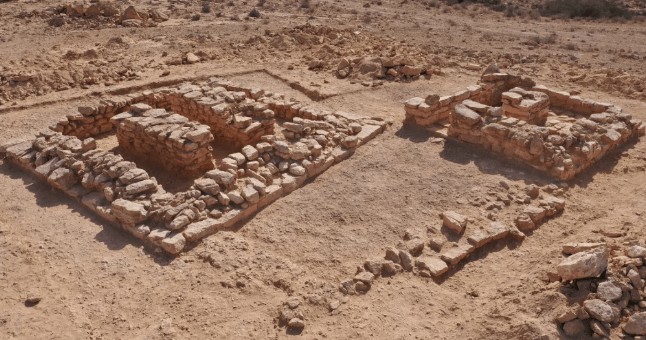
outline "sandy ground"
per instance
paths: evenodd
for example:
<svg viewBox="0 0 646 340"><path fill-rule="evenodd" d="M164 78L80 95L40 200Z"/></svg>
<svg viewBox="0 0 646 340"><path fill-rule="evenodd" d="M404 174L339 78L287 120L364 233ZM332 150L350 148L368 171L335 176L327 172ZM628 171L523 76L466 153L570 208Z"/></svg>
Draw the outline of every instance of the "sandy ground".
<svg viewBox="0 0 646 340"><path fill-rule="evenodd" d="M386 132L358 150L349 160L333 167L307 185L272 204L235 231L217 233L175 259L142 247L136 240L103 223L82 206L8 164L0 164L0 339L290 339L557 339L562 337L553 319L568 304L556 283L545 283L545 274L559 262L561 245L568 242L645 240L643 216L646 212L646 146L641 141L611 155L568 185L566 212L542 225L522 242L498 243L478 252L440 282L406 273L378 280L366 296L342 296L338 291L339 281L353 277L356 267L366 259L383 256L386 247L395 245L407 232L432 234L442 224L437 214L451 208L483 221L487 212L466 202L499 189L501 179L515 186L558 183L529 169L462 144L435 140L427 131L403 126L403 100L432 92L447 94L476 82L480 72L468 64L483 65L495 60L550 86L581 92L582 96L619 104L637 118L646 119L645 97L636 84L646 71L646 29L642 22L594 22L504 17L480 7L427 9L418 2L383 1L382 6L322 0L314 13L298 9L294 2L276 4L273 10L261 9L268 19L229 21L233 13L244 17L252 5L222 6L224 15L205 14L196 22L177 14L158 26L134 29L117 26L85 30L69 24L53 30L42 17L17 18L16 13L45 10L42 2L0 2L0 75L24 72L47 74L46 64L21 62L47 56L58 71L90 66L59 61L65 50L97 49L107 74L126 63L138 74L131 79L85 84L70 80L68 89L61 89L0 83L3 96L0 112L0 141L31 134L55 122L72 108L120 88L156 85L160 80L225 75L238 82L308 100L306 93L293 89L295 82L328 97L312 104L382 118L393 123ZM337 47L337 57L378 54L381 48L394 46L421 63L434 65L439 74L412 82L389 82L372 87L334 76L335 64L314 72L306 68L321 44L304 46L291 42L283 52L264 43L242 44L263 31L285 32L306 22L349 31L361 31L360 37ZM282 304L291 297L299 298L307 327L299 334L290 334L276 322ZM195 65L167 65L165 58L180 58L184 52L203 50L210 57ZM127 36L134 42L120 50L98 46L117 36ZM555 32L557 42L528 45L533 36L545 37ZM199 13L200 3L188 1L183 13ZM25 298L42 297L40 304L27 308ZM601 74L613 80L591 81L591 74ZM499 219L511 223L512 211L500 214ZM607 238L608 231L621 231L621 238ZM214 37L200 42L189 40L201 35ZM172 71L166 78L159 77L164 69ZM564 45L577 44L577 51Z"/></svg>

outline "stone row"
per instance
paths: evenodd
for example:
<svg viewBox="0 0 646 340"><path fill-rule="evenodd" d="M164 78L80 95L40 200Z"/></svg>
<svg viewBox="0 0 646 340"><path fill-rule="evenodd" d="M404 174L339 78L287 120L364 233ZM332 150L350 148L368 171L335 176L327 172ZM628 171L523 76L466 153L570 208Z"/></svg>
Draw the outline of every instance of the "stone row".
<svg viewBox="0 0 646 340"><path fill-rule="evenodd" d="M526 206L523 214L528 213L531 218L532 226L520 225L516 220L516 226L506 224L501 222L493 221L484 226L468 229L470 219L454 211L446 211L441 214L442 226L450 235L454 235L459 238L456 242L449 242L443 237L432 237L429 241L424 237L407 231L403 241L395 247L388 247L383 258L369 259L358 267L354 278L341 282L339 289L341 293L349 295L365 294L379 277L389 277L405 271L427 278L440 279L447 273L469 258L474 252L495 242L511 239L522 240L547 219L560 213L565 207L565 200L554 195L562 195L563 191L551 185L543 188L544 193L540 193L540 188L535 185L528 185L524 190L530 199L519 203Z"/></svg>

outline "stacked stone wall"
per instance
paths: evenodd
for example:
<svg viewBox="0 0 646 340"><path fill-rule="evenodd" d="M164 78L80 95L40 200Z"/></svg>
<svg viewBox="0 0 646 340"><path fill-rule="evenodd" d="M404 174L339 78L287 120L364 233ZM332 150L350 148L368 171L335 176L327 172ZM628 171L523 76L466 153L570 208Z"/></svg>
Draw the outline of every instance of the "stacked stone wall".
<svg viewBox="0 0 646 340"><path fill-rule="evenodd" d="M155 109L145 104L136 104L131 107L131 111L122 113L112 117L112 121L117 127L117 139L122 150L128 153L153 163L160 167L173 172L180 176L191 176L214 168L211 144L213 137L208 126L192 121L185 117L162 109Z"/></svg>

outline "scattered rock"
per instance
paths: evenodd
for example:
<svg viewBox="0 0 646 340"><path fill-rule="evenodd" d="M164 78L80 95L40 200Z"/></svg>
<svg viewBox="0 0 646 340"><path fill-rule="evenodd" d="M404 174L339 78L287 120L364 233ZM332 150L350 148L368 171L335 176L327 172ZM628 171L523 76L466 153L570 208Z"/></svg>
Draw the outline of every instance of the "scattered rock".
<svg viewBox="0 0 646 340"><path fill-rule="evenodd" d="M293 318L288 322L287 327L290 329L300 330L304 328L305 326L305 324L303 320L299 318Z"/></svg>
<svg viewBox="0 0 646 340"><path fill-rule="evenodd" d="M646 258L646 247L645 247L638 245L634 245L629 247L625 250L626 257L627 256L633 258Z"/></svg>
<svg viewBox="0 0 646 340"><path fill-rule="evenodd" d="M185 57L188 64L194 64L200 61L200 58L193 53L189 53L191 52L187 53Z"/></svg>
<svg viewBox="0 0 646 340"><path fill-rule="evenodd" d="M628 334L635 335L646 335L646 312L642 312L631 315L626 323L623 327L624 332Z"/></svg>
<svg viewBox="0 0 646 340"><path fill-rule="evenodd" d="M27 307L31 307L35 306L41 302L42 298L37 296L31 296L26 299L25 298L24 305Z"/></svg>
<svg viewBox="0 0 646 340"><path fill-rule="evenodd" d="M446 211L442 214L443 220L443 226L454 232L458 234L462 234L467 226L467 221L465 217L453 211Z"/></svg>

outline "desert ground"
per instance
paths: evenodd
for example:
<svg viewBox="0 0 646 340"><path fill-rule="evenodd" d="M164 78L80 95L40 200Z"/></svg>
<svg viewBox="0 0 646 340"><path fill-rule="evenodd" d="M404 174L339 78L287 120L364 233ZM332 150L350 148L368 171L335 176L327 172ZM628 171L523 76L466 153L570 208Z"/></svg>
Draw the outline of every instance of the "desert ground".
<svg viewBox="0 0 646 340"><path fill-rule="evenodd" d="M407 0L355 1L328 0L204 1L185 0L113 1L116 16L74 14L76 1L0 1L0 142L34 135L77 108L116 95L218 76L249 87L266 89L318 107L355 113L388 122L388 128L343 161L236 226L207 237L174 257L108 224L78 202L5 160L0 163L0 339L569 339L557 318L582 300L571 297L571 284L549 278L563 258L562 248L566 243L603 242L614 250L646 242L646 143L633 139L570 181L557 180L518 162L454 140L439 138L427 129L404 123L404 102L410 98L451 94L477 82L486 67L495 62L504 71L531 77L538 83L587 98L618 105L638 119L646 119L646 23L642 15L645 2L627 3L636 14L630 18L573 18L539 15L540 2L511 4L499 11L481 3ZM517 195L529 185L558 189L567 207L521 239L494 242L480 249L438 279L406 272L376 279L364 294L344 294L339 288L341 281L352 279L366 260L383 258L385 250L417 235L427 238L442 235L442 212L452 210L469 217L470 225L495 221L513 224L515 213L524 206L515 202L490 211L487 204L503 194ZM378 57L400 59L424 72L420 77L386 77L358 71ZM624 319L606 331L611 339L634 339L621 331ZM304 322L304 327L285 327L287 311ZM123 20L122 13L131 4L144 17ZM347 75L337 66L345 59L359 66ZM577 338L593 337L584 331ZM85 8L98 2L85 1Z"/></svg>

